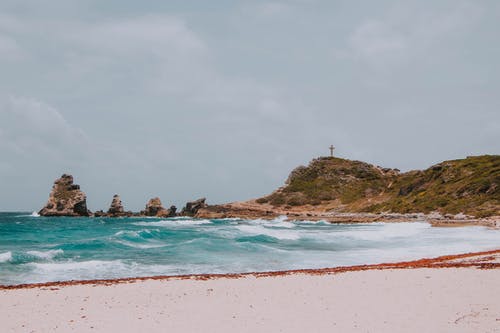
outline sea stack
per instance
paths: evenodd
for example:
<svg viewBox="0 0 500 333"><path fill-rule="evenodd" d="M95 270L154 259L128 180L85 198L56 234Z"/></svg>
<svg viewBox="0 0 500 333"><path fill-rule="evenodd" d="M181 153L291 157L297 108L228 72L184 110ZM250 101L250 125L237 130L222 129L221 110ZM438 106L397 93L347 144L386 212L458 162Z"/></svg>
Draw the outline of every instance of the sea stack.
<svg viewBox="0 0 500 333"><path fill-rule="evenodd" d="M120 196L116 194L113 197L112 202L109 209L108 210L107 215L110 216L114 217L115 216L121 216L125 215L125 212Z"/></svg>
<svg viewBox="0 0 500 333"><path fill-rule="evenodd" d="M146 205L145 209L142 213L143 215L150 216L156 216L160 215L167 210L162 206L162 203L159 197L155 197L155 198L150 199Z"/></svg>
<svg viewBox="0 0 500 333"><path fill-rule="evenodd" d="M87 207L86 198L86 194L80 190L80 186L73 183L73 176L64 173L60 178L55 181L47 203L38 213L42 216L90 216L91 214Z"/></svg>

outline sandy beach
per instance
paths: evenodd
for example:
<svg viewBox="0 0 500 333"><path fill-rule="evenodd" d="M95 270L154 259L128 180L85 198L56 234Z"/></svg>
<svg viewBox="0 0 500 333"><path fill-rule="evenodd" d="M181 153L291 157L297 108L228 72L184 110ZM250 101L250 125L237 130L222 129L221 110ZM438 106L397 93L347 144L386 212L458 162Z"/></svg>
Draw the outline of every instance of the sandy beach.
<svg viewBox="0 0 500 333"><path fill-rule="evenodd" d="M235 332L301 332L305 331L372 332L500 332L500 250L480 253L450 256L409 262L325 269L232 275L208 275L52 283L11 287L3 286L0 292L0 319L3 332Z"/></svg>

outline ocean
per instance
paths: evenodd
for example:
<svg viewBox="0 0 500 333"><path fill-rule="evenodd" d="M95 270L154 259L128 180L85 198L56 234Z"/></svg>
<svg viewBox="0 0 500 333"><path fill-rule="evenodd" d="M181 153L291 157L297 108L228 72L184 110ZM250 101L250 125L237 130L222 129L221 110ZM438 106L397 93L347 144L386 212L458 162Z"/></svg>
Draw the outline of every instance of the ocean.
<svg viewBox="0 0 500 333"><path fill-rule="evenodd" d="M125 218L56 218L40 217L30 213L0 213L0 284L9 285L41 282L166 275L209 273L232 273L330 267L400 261L451 254L496 249L500 248L500 231L481 227L435 228L424 222L398 223L335 224L305 221L287 222L282 217L269 221L264 220L175 218L167 219L137 217Z"/></svg>

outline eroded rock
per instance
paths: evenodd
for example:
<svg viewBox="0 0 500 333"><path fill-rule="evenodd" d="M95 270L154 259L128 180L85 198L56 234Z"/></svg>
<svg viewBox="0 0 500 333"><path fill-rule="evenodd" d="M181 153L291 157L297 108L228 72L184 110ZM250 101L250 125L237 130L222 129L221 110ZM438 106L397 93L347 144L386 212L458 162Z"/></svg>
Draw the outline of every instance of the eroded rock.
<svg viewBox="0 0 500 333"><path fill-rule="evenodd" d="M90 216L91 214L87 207L86 198L86 194L80 190L80 186L73 183L73 176L64 173L60 178L55 181L47 203L38 213L42 216Z"/></svg>
<svg viewBox="0 0 500 333"><path fill-rule="evenodd" d="M162 205L161 201L159 197L155 197L155 198L150 199L146 205L145 210L141 212L143 214L141 215L152 216L158 216L166 213L167 211Z"/></svg>
<svg viewBox="0 0 500 333"><path fill-rule="evenodd" d="M116 194L113 197L112 202L109 209L108 210L107 214L110 216L121 216L125 215L125 212L120 196Z"/></svg>
<svg viewBox="0 0 500 333"><path fill-rule="evenodd" d="M202 198L191 202L187 202L181 213L181 215L189 216L193 216L201 209L207 207L207 206L206 202L205 204L206 198Z"/></svg>

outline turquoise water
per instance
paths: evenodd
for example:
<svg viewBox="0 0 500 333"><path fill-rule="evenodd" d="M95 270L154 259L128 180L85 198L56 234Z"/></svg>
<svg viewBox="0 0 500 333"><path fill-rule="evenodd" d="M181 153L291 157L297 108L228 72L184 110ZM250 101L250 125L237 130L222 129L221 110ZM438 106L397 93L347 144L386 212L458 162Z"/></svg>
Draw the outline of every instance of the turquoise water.
<svg viewBox="0 0 500 333"><path fill-rule="evenodd" d="M0 213L0 284L15 284L66 280L202 273L218 273L283 270L290 269L331 267L405 260L456 253L486 250L500 248L500 231L479 227L447 228L432 228L426 223L333 224L322 222L285 222L282 218L271 221L230 219L210 220L184 219L128 218L49 218L32 216L28 213Z"/></svg>

